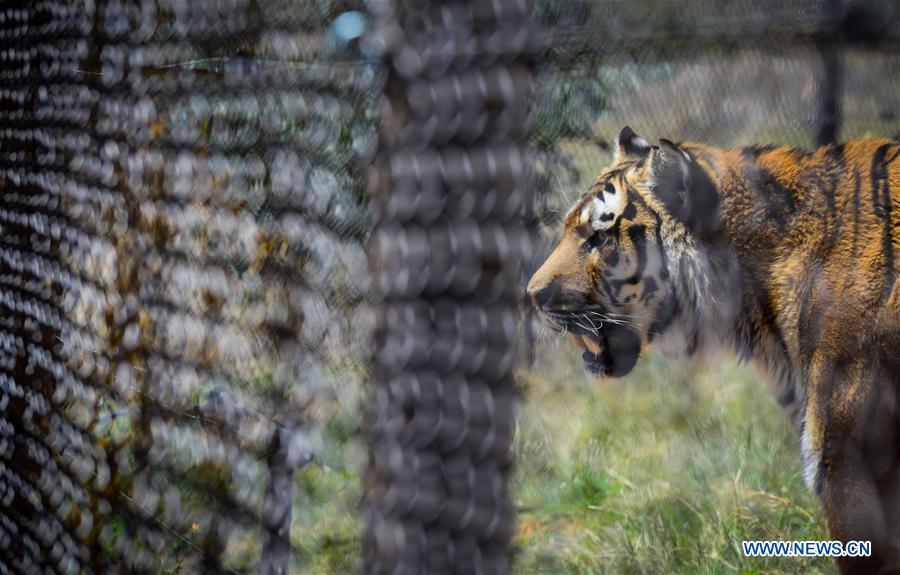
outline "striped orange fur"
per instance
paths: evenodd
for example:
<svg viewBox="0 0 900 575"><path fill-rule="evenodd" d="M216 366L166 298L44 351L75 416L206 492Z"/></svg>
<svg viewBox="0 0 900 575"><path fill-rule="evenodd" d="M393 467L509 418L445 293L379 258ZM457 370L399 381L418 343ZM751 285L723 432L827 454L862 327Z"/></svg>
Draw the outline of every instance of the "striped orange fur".
<svg viewBox="0 0 900 575"><path fill-rule="evenodd" d="M807 484L821 500L834 539L872 541L872 558L837 560L842 573L900 572L900 290L897 277L900 266L900 142L870 138L808 151L776 146L719 149L696 143L650 145L626 127L619 136L617 156L588 192L569 211L560 243L528 284L529 296L552 328L569 331L582 349L586 370L597 376L620 376L629 372L646 346L659 344L664 351L696 357L722 345L762 367L798 433Z"/></svg>

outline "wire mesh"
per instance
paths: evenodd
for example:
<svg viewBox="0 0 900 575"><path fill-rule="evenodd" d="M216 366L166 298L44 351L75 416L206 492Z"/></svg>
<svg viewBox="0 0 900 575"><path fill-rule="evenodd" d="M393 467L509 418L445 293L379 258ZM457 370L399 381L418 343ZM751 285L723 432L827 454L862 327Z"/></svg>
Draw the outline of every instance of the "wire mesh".
<svg viewBox="0 0 900 575"><path fill-rule="evenodd" d="M353 19L362 7L352 2L171 0L98 2L5 2L0 9L2 132L0 275L3 353L2 543L3 573L216 572L239 570L285 573L288 566L294 471L312 460L340 378L350 378L361 356L367 314L363 248L369 220L363 205L366 167L376 148L373 107L378 85L377 68L362 57ZM250 548L249 557L224 552L228 546Z"/></svg>
<svg viewBox="0 0 900 575"><path fill-rule="evenodd" d="M515 393L512 376L516 349L518 268L527 244L520 216L526 173L526 118L530 81L531 46L525 2L421 4L406 1L381 5L379 15L388 68L381 124L382 154L377 165L379 218L372 254L377 293L380 298L368 410L370 454L364 566L367 573L508 573L508 548L512 533L512 504L507 489Z"/></svg>
<svg viewBox="0 0 900 575"><path fill-rule="evenodd" d="M817 502L804 491L796 438L758 373L717 356L711 365L692 366L645 349L635 372L609 386L584 379L580 351L539 322L524 321L523 340L531 348L532 368L518 373L526 392L516 431L514 488L520 513L515 562L520 572L712 572L797 570L829 573L830 562L753 562L735 550L742 539L829 538ZM897 75L900 15L895 2L647 1L627 2L532 2L531 7L541 47L531 108L535 205L526 213L534 248L524 266L535 271L561 239L563 217L611 162L617 135L627 124L653 145L661 139L698 142L722 148L775 144L811 149L822 141L823 126L831 122L836 141L867 137L899 137L900 86Z"/></svg>
<svg viewBox="0 0 900 575"><path fill-rule="evenodd" d="M640 2L533 2L532 8L542 45L532 110L537 179L535 214L547 223L558 222L559 213L572 198L563 195L585 190L612 156L613 139L626 124L647 138L695 141L725 148L756 143L775 143L811 148L823 120L820 108L824 90L836 90L839 103L839 140L875 135L897 137L900 131L897 115L900 103L896 53L900 30L896 4L889 2L846 2L835 7L823 2L772 2L741 0L718 3L702 1L678 3L651 0ZM841 74L836 85L828 85L822 51L825 46L838 50Z"/></svg>
<svg viewBox="0 0 900 575"><path fill-rule="evenodd" d="M530 570L654 570L660 564L615 563L595 541L570 547L571 535L540 524L555 546L534 544L531 516L510 551L514 510L533 501L534 485L556 481L571 489L603 491L605 483L556 476L546 458L569 437L535 437L549 415L589 427L573 415L589 392L557 380L574 375L570 359L529 320L516 323L523 283L555 241L562 215L612 156L611 138L627 123L649 139L695 140L724 147L762 142L812 147L830 121L839 140L875 134L900 138L900 15L894 2L629 1L430 2L331 0L7 0L0 7L0 573L301 572L415 572ZM543 404L527 403L518 419L512 375L526 356L538 356L538 367L522 378ZM670 378L672 365L651 357L654 379ZM314 525L328 515L342 527L323 536ZM595 549L587 568L567 560ZM585 466L602 469L607 462L593 456ZM520 337L527 353L512 353Z"/></svg>

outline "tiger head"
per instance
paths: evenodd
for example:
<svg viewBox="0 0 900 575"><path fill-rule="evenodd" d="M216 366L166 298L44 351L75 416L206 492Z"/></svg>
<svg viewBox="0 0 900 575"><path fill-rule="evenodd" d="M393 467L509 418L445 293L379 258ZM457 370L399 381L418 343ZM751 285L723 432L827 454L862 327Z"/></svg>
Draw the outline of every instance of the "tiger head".
<svg viewBox="0 0 900 575"><path fill-rule="evenodd" d="M588 373L596 377L619 377L631 372L643 347L670 328L683 305L678 299L679 281L685 274L685 262L697 261L689 255L696 251L703 237L712 233L716 226L717 212L715 188L706 173L688 152L667 140L661 140L659 146L652 146L626 126L621 132L613 162L567 213L562 238L552 253L528 282L527 293L532 303L552 328L569 334L583 351L582 358Z"/></svg>

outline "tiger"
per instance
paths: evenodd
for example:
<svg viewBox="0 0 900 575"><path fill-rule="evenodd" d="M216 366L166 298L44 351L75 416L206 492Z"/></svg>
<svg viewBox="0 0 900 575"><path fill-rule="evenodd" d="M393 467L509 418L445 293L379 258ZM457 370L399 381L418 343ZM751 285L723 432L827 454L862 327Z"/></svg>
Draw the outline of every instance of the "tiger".
<svg viewBox="0 0 900 575"><path fill-rule="evenodd" d="M566 214L561 240L527 283L526 296L549 327L567 334L580 349L585 372L599 379L623 377L632 370L644 349L651 346L692 359L724 348L760 368L797 432L804 479L821 504L833 540L871 542L870 557L836 559L841 573L900 573L900 415L897 410L900 388L900 293L897 270L900 251L900 141L865 139L808 150L772 145L723 149L702 144L661 139L653 146L626 125L618 136L612 162Z"/></svg>

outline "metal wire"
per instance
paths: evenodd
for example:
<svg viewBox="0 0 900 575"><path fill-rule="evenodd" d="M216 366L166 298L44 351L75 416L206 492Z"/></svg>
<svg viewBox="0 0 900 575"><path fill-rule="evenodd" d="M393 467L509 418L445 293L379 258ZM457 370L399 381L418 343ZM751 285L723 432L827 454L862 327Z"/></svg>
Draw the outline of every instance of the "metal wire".
<svg viewBox="0 0 900 575"><path fill-rule="evenodd" d="M286 572L305 563L298 553L296 519L311 511L298 504L297 470L319 463L335 413L365 409L368 458L362 566L369 573L507 572L514 515L509 488L522 277L543 257L571 200L586 188L611 155L610 139L627 123L648 138L694 139L721 146L774 142L810 146L828 114L837 138L900 134L897 10L893 2L844 2L838 11L819 2L714 2L509 0L433 2L337 0L7 0L0 7L0 573ZM824 84L835 85L834 100L821 107ZM364 377L370 387L361 407L355 393Z"/></svg>
<svg viewBox="0 0 900 575"><path fill-rule="evenodd" d="M0 388L2 444L0 451L0 573L235 572L285 573L290 565L293 473L316 455L308 433L322 424L307 406L323 402L322 369L359 362L359 354L337 358L335 343L356 337L339 322L363 302L366 286L358 281L368 223L362 203L366 167L375 149L373 102L378 70L360 57L359 42L329 23L362 7L346 2L223 0L96 1L49 0L31 3L5 2L0 8L0 182L3 198L0 214ZM256 560L237 563L225 548L236 545L256 547Z"/></svg>
<svg viewBox="0 0 900 575"><path fill-rule="evenodd" d="M512 373L516 348L518 267L527 245L520 214L526 174L526 113L531 80L529 64L531 53L527 6L524 2L423 4L402 1L378 4L381 37L385 43L388 72L381 122L382 151L377 165L379 220L372 252L374 279L380 301L368 406L369 468L364 570L372 574L506 573L512 528L512 508L507 486L515 395Z"/></svg>

